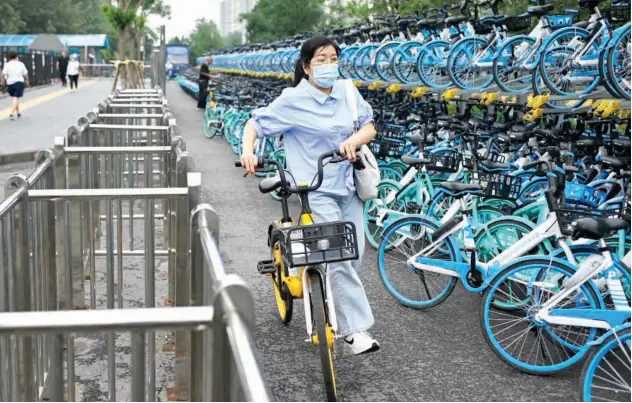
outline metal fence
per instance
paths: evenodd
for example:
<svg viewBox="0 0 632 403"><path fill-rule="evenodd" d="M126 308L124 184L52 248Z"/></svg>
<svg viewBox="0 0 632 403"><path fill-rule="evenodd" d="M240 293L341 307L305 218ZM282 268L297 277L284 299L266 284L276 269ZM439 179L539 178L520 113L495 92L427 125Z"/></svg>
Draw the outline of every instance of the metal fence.
<svg viewBox="0 0 632 403"><path fill-rule="evenodd" d="M0 399L4 401L76 401L79 397L75 382L86 365L74 342L89 334L100 334L104 354L88 364L104 369L108 400L155 401L159 392L170 386L157 379L157 368L173 373L172 393L166 397L176 400L207 401L266 401L270 398L253 349L254 304L251 291L242 279L226 272L218 248L219 218L213 208L201 202L201 174L193 171L193 162L160 89L116 91L68 131L67 136L56 138L54 148L38 152L35 171L30 176L14 175L7 180L6 199L0 205ZM121 376L120 364L129 369L127 376ZM158 299L157 289L165 294L164 304ZM143 300L130 299L131 294Z"/></svg>
<svg viewBox="0 0 632 403"><path fill-rule="evenodd" d="M24 63L27 68L30 84L34 86L50 84L59 79L56 68L56 57L48 52L40 51L31 51L18 54L18 59ZM4 49L0 49L0 71L9 60L8 57L8 50ZM0 87L0 91L6 91L6 87L4 88Z"/></svg>

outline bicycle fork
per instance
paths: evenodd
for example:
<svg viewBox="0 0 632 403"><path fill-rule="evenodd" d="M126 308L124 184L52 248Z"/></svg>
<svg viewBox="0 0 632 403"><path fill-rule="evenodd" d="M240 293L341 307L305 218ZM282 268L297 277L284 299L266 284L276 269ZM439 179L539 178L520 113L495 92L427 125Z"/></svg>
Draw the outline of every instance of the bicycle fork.
<svg viewBox="0 0 632 403"><path fill-rule="evenodd" d="M303 277L302 281L303 287L303 296L311 296L311 287L309 273L316 271L318 272L324 294L324 298L327 309L327 322L334 332L334 334L337 334L338 330L336 314L332 289L331 288L331 275L329 270L322 270L312 267L308 267L303 272ZM309 339L307 340L311 343L314 330L313 327L313 314L311 305L311 301L304 301L304 305L306 325L306 329ZM323 271L325 272L325 276L323 276Z"/></svg>

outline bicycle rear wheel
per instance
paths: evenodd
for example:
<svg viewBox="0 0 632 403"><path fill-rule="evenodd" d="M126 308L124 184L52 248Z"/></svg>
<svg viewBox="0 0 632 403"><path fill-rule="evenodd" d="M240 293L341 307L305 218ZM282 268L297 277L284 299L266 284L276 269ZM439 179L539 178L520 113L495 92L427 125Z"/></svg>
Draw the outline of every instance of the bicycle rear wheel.
<svg viewBox="0 0 632 403"><path fill-rule="evenodd" d="M332 351L334 346L333 339L333 331L328 323L328 318L324 294L324 286L321 280L321 275L317 272L312 270L309 272L310 286L310 299L312 310L312 314L319 351L327 398L327 400L333 402L337 401L337 395Z"/></svg>

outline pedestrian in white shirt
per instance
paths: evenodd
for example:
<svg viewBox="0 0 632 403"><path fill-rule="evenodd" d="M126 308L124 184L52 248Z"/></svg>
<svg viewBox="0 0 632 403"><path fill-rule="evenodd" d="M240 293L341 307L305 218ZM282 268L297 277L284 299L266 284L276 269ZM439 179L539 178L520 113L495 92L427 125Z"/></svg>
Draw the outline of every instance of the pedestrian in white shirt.
<svg viewBox="0 0 632 403"><path fill-rule="evenodd" d="M21 117L21 115L19 108L19 98L23 97L24 88L29 86L28 73L26 66L22 62L18 60L18 55L16 51L11 51L8 53L9 61L5 64L0 77L0 85L4 85L6 81L9 96L12 97L11 121Z"/></svg>
<svg viewBox="0 0 632 403"><path fill-rule="evenodd" d="M80 70L80 64L78 58L76 54L72 54L70 57L70 60L68 64L67 72L70 82L70 88L72 91L74 83L74 89L78 89L78 82Z"/></svg>

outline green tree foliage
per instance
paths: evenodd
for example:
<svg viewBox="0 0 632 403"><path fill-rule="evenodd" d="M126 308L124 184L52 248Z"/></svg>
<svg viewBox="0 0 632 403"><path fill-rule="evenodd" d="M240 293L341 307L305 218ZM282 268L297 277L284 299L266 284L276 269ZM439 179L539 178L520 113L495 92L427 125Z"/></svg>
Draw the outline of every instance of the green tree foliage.
<svg viewBox="0 0 632 403"><path fill-rule="evenodd" d="M146 22L149 15L154 14L167 18L170 14L170 8L164 5L163 0L111 0L103 6L103 12L109 22L116 30L119 36L118 43L118 51L121 58L125 58L138 59L138 48L141 36L150 32L146 26ZM129 44L129 52L126 52L126 44Z"/></svg>
<svg viewBox="0 0 632 403"><path fill-rule="evenodd" d="M281 38L308 31L314 30L325 19L324 6L324 0L260 0L251 12L241 15L242 19L248 23L246 28L249 42L265 41L275 38Z"/></svg>
<svg viewBox="0 0 632 403"><path fill-rule="evenodd" d="M171 38L167 41L167 44L189 44L189 40L186 36L178 37L176 36Z"/></svg>
<svg viewBox="0 0 632 403"><path fill-rule="evenodd" d="M228 47L232 47L237 46L242 44L242 34L239 32L234 32L223 38L223 42L224 42L223 46Z"/></svg>
<svg viewBox="0 0 632 403"><path fill-rule="evenodd" d="M19 34L26 26L26 25L20 14L20 0L2 0L0 3L0 14L3 18L0 18L0 33L9 34Z"/></svg>
<svg viewBox="0 0 632 403"><path fill-rule="evenodd" d="M30 0L0 0L0 33L9 34L33 34L42 33L75 34L104 32L107 24L101 10L104 0L58 0L52 1Z"/></svg>
<svg viewBox="0 0 632 403"><path fill-rule="evenodd" d="M195 59L211 49L220 48L224 46L224 41L219 32L217 25L213 21L202 18L196 20L195 28L188 39L190 46L191 56L195 61Z"/></svg>

